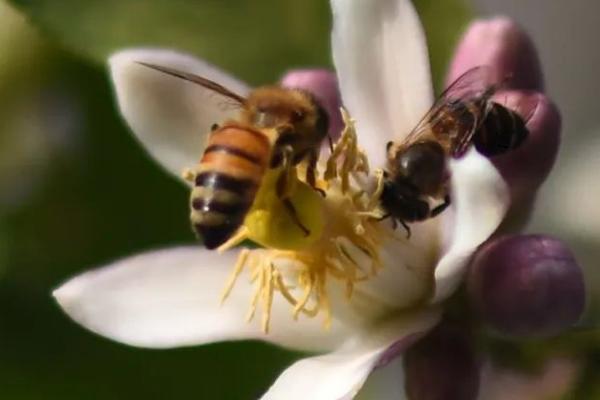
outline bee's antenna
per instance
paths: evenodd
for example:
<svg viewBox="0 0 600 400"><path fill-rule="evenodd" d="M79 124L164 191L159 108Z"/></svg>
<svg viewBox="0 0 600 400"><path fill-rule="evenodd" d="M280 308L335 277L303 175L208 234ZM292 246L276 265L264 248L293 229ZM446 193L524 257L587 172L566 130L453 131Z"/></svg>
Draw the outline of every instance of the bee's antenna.
<svg viewBox="0 0 600 400"><path fill-rule="evenodd" d="M247 99L231 91L225 87L215 82L201 76L171 68L140 61L136 61L136 63L146 67L193 83L204 87L231 99L240 104L245 104Z"/></svg>

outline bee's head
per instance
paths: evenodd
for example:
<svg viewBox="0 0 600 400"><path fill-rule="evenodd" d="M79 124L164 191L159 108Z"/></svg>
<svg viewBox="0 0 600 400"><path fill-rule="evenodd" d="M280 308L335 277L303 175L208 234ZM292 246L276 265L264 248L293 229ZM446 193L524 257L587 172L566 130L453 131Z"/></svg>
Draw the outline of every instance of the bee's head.
<svg viewBox="0 0 600 400"><path fill-rule="evenodd" d="M296 134L315 136L321 139L326 136L328 129L328 118L326 112L312 95L302 90L284 88L275 86L257 88L248 97L246 104L246 118L248 122L259 128L274 128L286 125L291 126Z"/></svg>
<svg viewBox="0 0 600 400"><path fill-rule="evenodd" d="M403 148L399 148L390 161L391 168L398 179L407 180L415 187L425 194L429 194L435 192L442 184L446 176L445 169L446 155L441 145L434 141L425 141L427 142L416 143Z"/></svg>

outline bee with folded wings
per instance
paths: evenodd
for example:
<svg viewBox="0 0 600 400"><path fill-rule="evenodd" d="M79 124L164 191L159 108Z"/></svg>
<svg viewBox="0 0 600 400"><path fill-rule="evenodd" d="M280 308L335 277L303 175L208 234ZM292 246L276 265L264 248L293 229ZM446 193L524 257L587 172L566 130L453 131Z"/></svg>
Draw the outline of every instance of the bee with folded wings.
<svg viewBox="0 0 600 400"><path fill-rule="evenodd" d="M308 236L309 231L299 218L296 210L289 197L291 173L296 173L293 167L302 161L306 161L306 183L316 190L316 165L322 140L328 135L328 115L313 95L306 91L275 86L259 87L244 97L233 92L217 83L197 75L157 65L139 62L144 66L199 85L240 109L239 117L213 126L199 164L184 177L194 184L191 195L191 220L194 231L202 238L205 246L210 249L216 248L229 241L242 224L253 203L266 171L273 168L282 168L276 183L276 193L294 223Z"/></svg>
<svg viewBox="0 0 600 400"><path fill-rule="evenodd" d="M480 66L469 70L452 83L441 95L432 107L404 140L398 143L389 142L387 146L387 170L381 171L379 183L375 196L379 196L379 205L382 209L377 216L383 219L391 216L394 223L400 222L410 238L410 228L407 223L422 221L437 216L449 206L451 201L449 193L449 176L446 166L448 157L461 158L473 144L480 153L489 156L497 155L519 147L528 135L526 121L520 115L491 99L502 85L491 83L494 72L490 67ZM429 200L442 201L431 207Z"/></svg>

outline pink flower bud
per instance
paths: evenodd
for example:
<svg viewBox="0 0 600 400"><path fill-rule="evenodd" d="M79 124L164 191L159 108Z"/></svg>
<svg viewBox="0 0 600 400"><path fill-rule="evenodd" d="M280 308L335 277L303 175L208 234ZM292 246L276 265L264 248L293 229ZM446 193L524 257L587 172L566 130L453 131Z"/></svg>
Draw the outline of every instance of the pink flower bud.
<svg viewBox="0 0 600 400"><path fill-rule="evenodd" d="M458 46L448 74L448 84L470 68L481 65L489 65L494 67L499 81L508 77L507 88L543 91L543 76L536 50L528 35L513 21L504 17L499 17L493 19L474 22L468 29Z"/></svg>
<svg viewBox="0 0 600 400"><path fill-rule="evenodd" d="M538 92L514 90L498 93L493 100L516 112L526 121L526 126L529 132L528 136L521 146L510 152L492 158L493 162L501 173L511 189L513 203L517 203L534 193L545 180L554 164L560 144L561 116L555 105L544 95Z"/></svg>
<svg viewBox="0 0 600 400"><path fill-rule="evenodd" d="M561 117L556 107L543 93L543 75L535 47L529 37L516 23L505 17L492 18L494 19L475 21L467 30L458 46L448 74L448 84L474 66L486 65L491 66L497 75L495 82L505 82L503 91L495 96L494 101L504 105L521 115L527 122L529 136L518 149L499 156L492 159L511 189L513 205L528 201L546 178L555 161L560 141Z"/></svg>

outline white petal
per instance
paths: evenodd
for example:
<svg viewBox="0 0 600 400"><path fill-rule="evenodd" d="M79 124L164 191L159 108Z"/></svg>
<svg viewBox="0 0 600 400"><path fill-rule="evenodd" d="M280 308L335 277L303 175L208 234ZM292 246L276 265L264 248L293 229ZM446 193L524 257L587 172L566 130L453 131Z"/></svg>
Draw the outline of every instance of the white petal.
<svg viewBox="0 0 600 400"><path fill-rule="evenodd" d="M497 228L505 216L510 201L508 188L497 170L487 158L479 154L475 149L471 149L462 159L451 161L450 168L452 176L452 211L446 215L451 218L449 229L450 240L448 249L439 262L435 271L435 280L436 286L433 302L441 301L448 297L458 286L465 272L468 261L478 246L486 240Z"/></svg>
<svg viewBox="0 0 600 400"><path fill-rule="evenodd" d="M417 123L432 104L433 94L426 40L418 15L409 0L331 0L333 10L334 24L332 36L332 46L334 61L338 75L343 102L357 122L360 144L367 152L373 165L383 165L385 154L385 146L388 141L401 139Z"/></svg>
<svg viewBox="0 0 600 400"><path fill-rule="evenodd" d="M341 337L345 337L341 326L334 320L330 331L324 330L320 319L303 319L293 322L289 304L277 297L274 302L272 311L271 332L266 336L260 329L260 321L245 322L245 317L251 298L252 288L242 276L238 281L229 298L220 307L220 294L236 259L237 251L220 254L197 247L182 247L148 252L119 261L109 266L85 273L67 282L54 292L55 298L67 314L77 322L94 332L120 342L136 346L158 348L193 345L219 341L243 339L260 339L284 346L307 350L324 350L337 348Z"/></svg>
<svg viewBox="0 0 600 400"><path fill-rule="evenodd" d="M306 399L317 400L349 400L355 397L387 349L393 344L412 335L421 334L431 328L438 321L439 315L435 310L429 310L417 315L404 316L373 327L371 331L363 333L349 340L337 351L324 355L300 360L284 371L262 399L267 400L302 400Z"/></svg>
<svg viewBox="0 0 600 400"><path fill-rule="evenodd" d="M382 368L377 369L371 374L355 399L358 400L403 400L407 398L405 387L405 379L402 358L397 357L394 361Z"/></svg>
<svg viewBox="0 0 600 400"><path fill-rule="evenodd" d="M179 177L183 169L194 165L200 158L206 139L211 127L214 123L220 123L236 115L237 110L213 92L198 85L151 69L136 62L144 62L172 68L186 72L196 74L219 83L239 95L246 95L249 89L245 84L203 61L188 55L164 49L131 49L118 52L111 56L109 60L111 74L121 113L138 139L150 154L167 170Z"/></svg>
<svg viewBox="0 0 600 400"><path fill-rule="evenodd" d="M439 232L439 224L437 220L430 220L422 223L411 225L411 238L406 240L406 233L401 226L396 229L394 237L384 238L379 251L382 267L375 276L357 285L355 290L356 298L367 296L392 309L404 309L420 305L430 297L433 289L433 271L439 256L440 241ZM364 262L365 269L370 267L370 263Z"/></svg>

